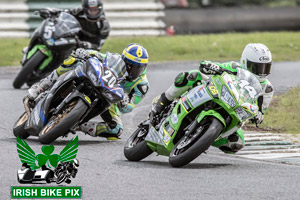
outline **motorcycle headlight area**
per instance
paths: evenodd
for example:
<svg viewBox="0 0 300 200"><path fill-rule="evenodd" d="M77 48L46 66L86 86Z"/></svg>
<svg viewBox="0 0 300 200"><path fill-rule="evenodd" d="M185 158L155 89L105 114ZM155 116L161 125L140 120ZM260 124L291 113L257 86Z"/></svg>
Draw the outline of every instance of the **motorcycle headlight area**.
<svg viewBox="0 0 300 200"><path fill-rule="evenodd" d="M106 89L104 89L104 91L102 93L105 98L111 103L117 103L122 100L122 98L116 94L115 94L112 92Z"/></svg>
<svg viewBox="0 0 300 200"><path fill-rule="evenodd" d="M227 86L223 86L222 88L221 95L221 100L228 104L231 108L235 107L236 106L236 102L234 98L230 93L226 87Z"/></svg>
<svg viewBox="0 0 300 200"><path fill-rule="evenodd" d="M89 68L87 72L87 74L90 79L93 83L94 85L98 86L99 84L99 78L98 78L96 73L94 69Z"/></svg>
<svg viewBox="0 0 300 200"><path fill-rule="evenodd" d="M79 77L83 76L84 75L86 74L83 72L83 69L82 64L77 66L76 66L75 70L75 74Z"/></svg>
<svg viewBox="0 0 300 200"><path fill-rule="evenodd" d="M239 107L235 109L235 111L240 121L244 121L252 117L252 114L248 112L244 109L241 107Z"/></svg>

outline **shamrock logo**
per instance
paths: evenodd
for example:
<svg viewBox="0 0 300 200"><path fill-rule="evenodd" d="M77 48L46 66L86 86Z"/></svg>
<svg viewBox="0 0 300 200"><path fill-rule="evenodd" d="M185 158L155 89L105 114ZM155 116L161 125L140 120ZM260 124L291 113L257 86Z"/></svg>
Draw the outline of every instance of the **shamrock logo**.
<svg viewBox="0 0 300 200"><path fill-rule="evenodd" d="M48 164L48 165L50 168L49 163L54 167L56 167L59 161L59 155L57 154L50 155L54 152L54 146L52 145L48 145L50 146L43 146L41 149L44 154L38 154L36 157L36 158L38 162L39 167L43 166L44 165ZM47 162L48 161L50 162Z"/></svg>
<svg viewBox="0 0 300 200"><path fill-rule="evenodd" d="M17 149L19 156L20 159L22 163L26 163L30 166L32 170L38 169L43 166L47 164L50 169L52 165L55 169L56 168L59 162L73 162L73 161L76 157L78 149L78 136L76 136L76 138L71 140L66 146L60 153L59 155L57 154L52 154L54 151L55 147L52 145L48 145L42 146L41 151L44 153L36 155L35 153L27 143L23 140L18 137L17 138Z"/></svg>

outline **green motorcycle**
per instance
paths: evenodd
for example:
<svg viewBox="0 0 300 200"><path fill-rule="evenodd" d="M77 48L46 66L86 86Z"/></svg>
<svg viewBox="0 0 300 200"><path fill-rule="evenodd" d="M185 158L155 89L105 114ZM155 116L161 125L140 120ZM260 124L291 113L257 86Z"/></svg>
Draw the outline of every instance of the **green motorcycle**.
<svg viewBox="0 0 300 200"><path fill-rule="evenodd" d="M235 76L232 72L226 70L220 75L214 75L207 81L202 80L202 84L195 87L185 93L178 99L177 99L164 109L155 127L150 124L150 119L144 121L139 125L137 130L132 134L125 144L124 153L125 157L130 161L139 161L150 155L152 152L156 152L160 155L169 156L169 164L174 167L181 167L191 162L210 147L216 140L227 137L242 127L245 122L255 116L258 112L258 97L262 96L262 89L258 80L251 72L239 68Z"/></svg>
<svg viewBox="0 0 300 200"><path fill-rule="evenodd" d="M22 87L25 82L29 87L46 76L63 63L64 59L66 59L72 52L80 44L77 35L81 29L81 25L74 16L59 9L51 8L45 8L35 13L38 14L44 19L42 23L33 33L28 47L24 48L23 51L24 54L22 62L21 61L22 66L21 70L16 77L13 83L13 87L17 89Z"/></svg>

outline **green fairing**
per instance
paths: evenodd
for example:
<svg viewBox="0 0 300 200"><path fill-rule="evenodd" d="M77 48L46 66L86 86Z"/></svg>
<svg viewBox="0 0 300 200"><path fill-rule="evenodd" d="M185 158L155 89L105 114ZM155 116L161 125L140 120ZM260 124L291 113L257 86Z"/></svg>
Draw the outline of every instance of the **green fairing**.
<svg viewBox="0 0 300 200"><path fill-rule="evenodd" d="M42 70L47 66L48 66L50 62L51 62L53 58L52 56L52 52L44 45L36 45L28 52L27 56L27 60L28 60L39 50L48 57L48 58L44 60L44 61L39 68L41 70Z"/></svg>
<svg viewBox="0 0 300 200"><path fill-rule="evenodd" d="M209 110L207 111L203 110L197 117L196 120L197 118L197 120L199 124L205 117L209 116L213 116L217 118L218 120L219 118L219 121L223 123L224 127L226 127L226 123L224 119L217 111L213 110Z"/></svg>
<svg viewBox="0 0 300 200"><path fill-rule="evenodd" d="M152 127L151 128L145 140L146 140L149 147L160 155L168 156L174 147L173 141L181 127L182 123L190 113L199 107L204 105L207 101L214 101L218 106L214 109L200 111L196 118L199 123L208 116L213 116L221 121L224 126L223 132L219 135L219 138L225 133L235 127L240 127L240 123L245 121L255 116L255 113L251 113L247 111L248 115L246 119L240 119L235 111L238 108L247 109L241 106L241 104L246 102L256 106L258 109L257 101L254 101L249 92L249 99L247 99L241 95L238 101L234 98L235 106L231 107L225 101L221 100L221 92L223 87L226 87L232 97L234 97L234 92L230 87L234 86L226 82L230 81L234 82L238 79L236 76L225 73L221 75L212 76L211 81L209 82L202 81L202 85L197 86L182 95L169 115L160 126L159 132ZM226 125L225 119L224 119L218 109L224 109L228 113L231 118L230 124ZM226 139L217 139L215 145L220 145L226 142ZM256 85L260 85L258 81L251 73L247 72L245 73L249 73L251 78L256 81ZM238 130L237 133L244 141L242 130ZM235 86L237 89L241 86L239 81L237 81ZM244 87L237 91L241 91L240 92L246 89ZM226 74L227 81L224 79Z"/></svg>

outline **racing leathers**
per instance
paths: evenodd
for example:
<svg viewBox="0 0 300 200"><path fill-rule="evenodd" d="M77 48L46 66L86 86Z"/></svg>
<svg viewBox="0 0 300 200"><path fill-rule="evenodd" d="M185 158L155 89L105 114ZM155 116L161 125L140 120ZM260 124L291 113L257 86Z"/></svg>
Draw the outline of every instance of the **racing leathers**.
<svg viewBox="0 0 300 200"><path fill-rule="evenodd" d="M87 49L101 50L101 49L107 38L109 34L110 30L110 25L108 20L105 16L104 11L101 16L100 20L96 22L91 22L87 21L86 17L84 14L82 6L77 8L74 8L69 10L70 14L72 14L79 22L82 28L82 29L79 33L80 46Z"/></svg>
<svg viewBox="0 0 300 200"><path fill-rule="evenodd" d="M152 116L159 114L162 110L174 100L179 97L185 92L201 83L201 80L206 80L207 78L205 74L209 75L213 75L218 74L218 70L223 69L229 70L233 72L233 73L237 72L237 68L243 66L239 63L235 62L215 63L208 61L203 61L200 65L200 70L194 70L186 72L182 72L175 77L175 82L163 93L158 97L154 98L154 103L152 107ZM213 143L213 146L217 147L221 150L226 153L235 153L241 149L245 146L244 134L241 128L234 133L225 138L217 140ZM257 102L261 105L259 113L254 119L256 123L261 123L263 119L263 114L269 106L273 96L273 87L270 81L266 79L264 82L260 82L263 90L263 98L257 100L263 102Z"/></svg>
<svg viewBox="0 0 300 200"><path fill-rule="evenodd" d="M132 111L135 107L144 97L147 92L149 87L149 83L146 74L146 69L138 78L132 81L126 80L126 72L115 72L124 74L124 78L118 80L127 95L120 103L114 104L106 111L101 114L101 118L105 121L103 122L87 122L79 126L79 130L80 130L94 137L99 136L112 140L118 139L122 132L123 128L121 117L121 113L128 113ZM81 59L88 56L96 56L100 60L104 61L106 59L109 67L113 70L116 63L124 64L120 54L107 52L105 54L95 51L91 50L77 49L69 58L64 61L64 64L52 72L49 76L42 80L38 83L33 85L28 91L29 94L27 96L33 100L42 92L51 88L59 76L69 71L74 69L81 64Z"/></svg>

